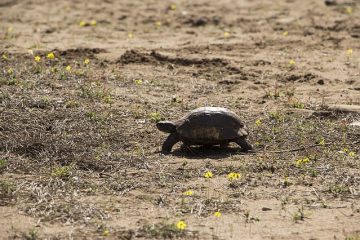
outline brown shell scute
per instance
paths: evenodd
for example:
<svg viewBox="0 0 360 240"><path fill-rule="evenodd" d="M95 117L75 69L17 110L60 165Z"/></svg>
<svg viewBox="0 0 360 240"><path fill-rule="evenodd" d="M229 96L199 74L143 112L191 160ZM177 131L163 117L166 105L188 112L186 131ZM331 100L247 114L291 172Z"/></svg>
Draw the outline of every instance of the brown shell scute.
<svg viewBox="0 0 360 240"><path fill-rule="evenodd" d="M224 140L233 139L239 136L246 136L247 132L244 125L237 115L233 112L224 108L214 107L202 107L204 108L199 108L192 111L183 118L176 122L176 128L177 132L182 138L202 142L208 142L208 143L221 141Z"/></svg>

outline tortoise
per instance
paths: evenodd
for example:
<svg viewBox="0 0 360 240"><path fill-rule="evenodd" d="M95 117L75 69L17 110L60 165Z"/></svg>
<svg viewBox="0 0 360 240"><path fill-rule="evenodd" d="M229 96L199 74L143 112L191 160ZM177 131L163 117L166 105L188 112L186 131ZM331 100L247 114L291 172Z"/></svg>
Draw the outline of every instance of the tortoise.
<svg viewBox="0 0 360 240"><path fill-rule="evenodd" d="M172 148L177 142L182 141L186 146L195 145L202 145L206 146L219 145L222 147L226 147L231 142L235 142L241 147L242 151L252 150L253 148L246 140L248 133L246 126L235 113L225 108L217 107L201 107L190 112L182 118L174 122L168 121L161 121L156 124L156 126L159 130L170 134L162 145L162 153L170 153Z"/></svg>

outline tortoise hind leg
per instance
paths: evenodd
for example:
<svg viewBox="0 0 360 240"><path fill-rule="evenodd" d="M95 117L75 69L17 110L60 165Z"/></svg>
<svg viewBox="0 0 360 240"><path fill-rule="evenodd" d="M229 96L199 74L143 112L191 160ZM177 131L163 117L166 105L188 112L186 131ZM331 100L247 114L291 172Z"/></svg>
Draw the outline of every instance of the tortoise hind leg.
<svg viewBox="0 0 360 240"><path fill-rule="evenodd" d="M162 147L162 153L166 154L171 152L172 147L178 142L180 141L179 137L177 133L171 133L167 138L163 144Z"/></svg>
<svg viewBox="0 0 360 240"><path fill-rule="evenodd" d="M239 137L235 139L234 142L238 144L244 152L246 152L250 150L253 150L253 147L246 141L244 137Z"/></svg>

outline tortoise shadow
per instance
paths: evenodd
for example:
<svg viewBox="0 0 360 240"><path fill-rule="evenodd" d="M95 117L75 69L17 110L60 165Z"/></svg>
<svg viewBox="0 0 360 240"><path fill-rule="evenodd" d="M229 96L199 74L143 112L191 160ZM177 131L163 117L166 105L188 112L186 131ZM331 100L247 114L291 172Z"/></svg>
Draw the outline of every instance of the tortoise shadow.
<svg viewBox="0 0 360 240"><path fill-rule="evenodd" d="M220 159L229 157L233 155L246 155L246 152L242 152L240 148L238 147L231 147L209 146L193 146L189 147L184 145L179 148L174 149L169 155L171 155L179 157L184 157L190 159L202 159L206 158L215 159Z"/></svg>

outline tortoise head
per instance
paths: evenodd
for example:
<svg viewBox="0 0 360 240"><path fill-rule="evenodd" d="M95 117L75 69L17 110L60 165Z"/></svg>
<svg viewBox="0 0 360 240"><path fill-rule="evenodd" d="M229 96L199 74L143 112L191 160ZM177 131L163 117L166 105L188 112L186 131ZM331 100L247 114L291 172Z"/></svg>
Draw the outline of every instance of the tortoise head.
<svg viewBox="0 0 360 240"><path fill-rule="evenodd" d="M176 127L174 123L170 121L161 121L157 123L156 122L156 127L161 131L163 132L170 133L176 132Z"/></svg>

